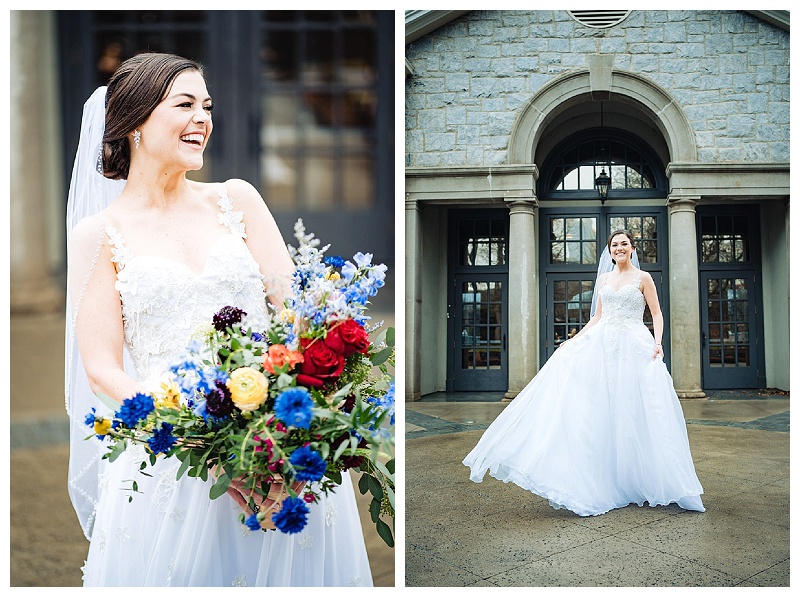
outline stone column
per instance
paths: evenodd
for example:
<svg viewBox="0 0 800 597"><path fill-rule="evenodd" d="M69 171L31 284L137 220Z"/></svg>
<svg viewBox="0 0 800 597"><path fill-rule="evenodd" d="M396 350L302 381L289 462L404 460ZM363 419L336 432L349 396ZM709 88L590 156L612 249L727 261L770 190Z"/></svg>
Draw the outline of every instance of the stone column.
<svg viewBox="0 0 800 597"><path fill-rule="evenodd" d="M677 395L682 398L705 398L701 383L702 367L702 358L700 334L699 276L698 270L696 216L695 208L700 197L671 195L668 199L669 219L670 322L671 344L671 372Z"/></svg>
<svg viewBox="0 0 800 597"><path fill-rule="evenodd" d="M53 194L61 190L54 181L60 170L56 149L57 143L55 72L53 41L55 35L51 11L12 11L10 21L11 36L10 119L9 143L10 149L10 309L12 313L40 312L53 311L63 307L64 292L54 280L50 255L51 240L47 217L58 202L53 200Z"/></svg>
<svg viewBox="0 0 800 597"><path fill-rule="evenodd" d="M513 200L507 200L510 210L509 241L508 257L509 261L508 300L508 356L509 370L508 390L504 399L511 400L520 392L535 374L538 369L538 302L536 268L537 258L536 215L539 203L535 200Z"/></svg>
<svg viewBox="0 0 800 597"><path fill-rule="evenodd" d="M421 335L421 284L422 262L422 227L420 207L417 202L407 197L405 207L405 314L405 346L404 355L406 390L406 401L417 401L421 399L420 339Z"/></svg>

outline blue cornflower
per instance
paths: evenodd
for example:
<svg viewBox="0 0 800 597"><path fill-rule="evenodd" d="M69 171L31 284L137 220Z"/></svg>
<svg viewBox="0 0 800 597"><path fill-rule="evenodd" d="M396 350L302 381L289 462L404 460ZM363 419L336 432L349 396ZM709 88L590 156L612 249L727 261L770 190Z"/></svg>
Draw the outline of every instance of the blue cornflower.
<svg viewBox="0 0 800 597"><path fill-rule="evenodd" d="M255 531L261 529L261 525L256 514L254 513L249 516L245 521L246 526L251 530Z"/></svg>
<svg viewBox="0 0 800 597"><path fill-rule="evenodd" d="M283 501L281 510L272 515L272 519L278 530L284 533L292 534L301 532L307 523L308 508L302 499L294 497L288 497Z"/></svg>
<svg viewBox="0 0 800 597"><path fill-rule="evenodd" d="M303 446L294 451L289 458L289 462L297 469L296 478L298 481L309 482L319 481L326 471L327 465L318 452L315 451L308 446Z"/></svg>
<svg viewBox="0 0 800 597"><path fill-rule="evenodd" d="M303 387L295 387L284 391L277 398L275 404L274 411L277 418L287 425L307 429L309 428L313 416L311 410L313 406L313 401L307 389Z"/></svg>
<svg viewBox="0 0 800 597"><path fill-rule="evenodd" d="M153 453L167 453L177 440L172 434L173 428L174 428L172 424L164 422L160 427L153 432L153 436L148 441L148 445Z"/></svg>
<svg viewBox="0 0 800 597"><path fill-rule="evenodd" d="M344 265L345 261L341 256L329 256L324 258L324 263L335 268L339 268Z"/></svg>
<svg viewBox="0 0 800 597"><path fill-rule="evenodd" d="M88 413L85 417L85 425L92 427L94 425L95 421L95 416L96 410L93 406L90 413Z"/></svg>
<svg viewBox="0 0 800 597"><path fill-rule="evenodd" d="M151 396L142 393L138 393L132 397L125 400L116 415L125 426L132 428L141 420L154 410L154 402Z"/></svg>
<svg viewBox="0 0 800 597"><path fill-rule="evenodd" d="M251 339L256 342L261 342L265 341L265 337L263 334L256 332L251 332Z"/></svg>

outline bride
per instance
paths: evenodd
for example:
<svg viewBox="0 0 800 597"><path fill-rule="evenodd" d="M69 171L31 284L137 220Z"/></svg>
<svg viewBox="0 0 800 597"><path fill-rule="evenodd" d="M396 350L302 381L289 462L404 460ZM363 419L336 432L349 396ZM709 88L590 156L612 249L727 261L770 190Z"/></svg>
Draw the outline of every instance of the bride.
<svg viewBox="0 0 800 597"><path fill-rule="evenodd" d="M682 410L663 359L662 337L664 324L652 276L638 268L633 237L628 231L612 232L601 259L590 321L577 335L563 343L540 371L486 430L478 443L462 463L470 468L470 479L480 483L486 471L499 480L511 482L549 500L554 509L566 508L581 516L598 515L632 503L654 506L675 503L686 510L705 511L700 496L703 491L694 469ZM655 339L641 321L646 302L652 315Z"/></svg>
<svg viewBox="0 0 800 597"><path fill-rule="evenodd" d="M178 460L162 459L145 471L153 476L136 475L145 452L132 446L112 464L100 457L106 449L102 442L84 439L91 433L83 421L92 408L108 411L95 396L101 392L120 402L139 392L157 390L162 376L186 346L194 330L225 305L235 305L247 312L251 325L267 319L266 299L281 305L294 266L276 224L258 192L241 179L212 184L189 181L185 173L202 168L204 151L212 130L212 105L200 65L174 55L149 53L136 56L122 64L105 87L98 89L86 104L68 204L67 409L71 419L70 496L90 545L83 572L86 586L317 586L372 585L371 575L351 481L345 474L341 487L311 506L307 525L301 534L250 531L238 521L238 511L248 507L235 484L218 500L209 499L210 480L176 476ZM139 488L129 501L128 489L135 477Z"/></svg>

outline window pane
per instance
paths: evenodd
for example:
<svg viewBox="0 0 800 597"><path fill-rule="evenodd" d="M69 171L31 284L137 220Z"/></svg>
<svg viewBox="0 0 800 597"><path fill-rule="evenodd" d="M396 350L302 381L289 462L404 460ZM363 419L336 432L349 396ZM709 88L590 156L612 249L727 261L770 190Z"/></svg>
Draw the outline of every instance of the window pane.
<svg viewBox="0 0 800 597"><path fill-rule="evenodd" d="M260 13L262 70L260 82L262 102L262 184L268 192L278 185L282 187L281 200L270 206L279 211L306 210L328 212L339 210L366 211L374 208L378 191L375 175L377 148L376 122L378 89L377 70L377 22L370 11L347 13L327 11L264 11Z"/></svg>

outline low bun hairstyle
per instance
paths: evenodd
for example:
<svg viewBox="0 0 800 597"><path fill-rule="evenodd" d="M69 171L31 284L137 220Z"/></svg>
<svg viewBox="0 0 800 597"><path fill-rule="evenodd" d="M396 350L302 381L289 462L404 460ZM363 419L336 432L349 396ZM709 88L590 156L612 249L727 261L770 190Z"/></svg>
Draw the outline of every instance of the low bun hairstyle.
<svg viewBox="0 0 800 597"><path fill-rule="evenodd" d="M631 244L631 248L635 248L635 244L633 235L627 230L622 229L612 232L608 238L607 245L610 255L611 253L611 243L614 237L621 234L627 236ZM616 265L616 261L612 258L612 263Z"/></svg>
<svg viewBox="0 0 800 597"><path fill-rule="evenodd" d="M128 135L145 122L155 108L165 97L177 76L184 71L195 71L204 74L200 63L171 54L157 53L141 53L127 60L116 70L109 81L106 96L106 111L102 153L103 175L112 180L127 179L130 166L131 150Z"/></svg>

